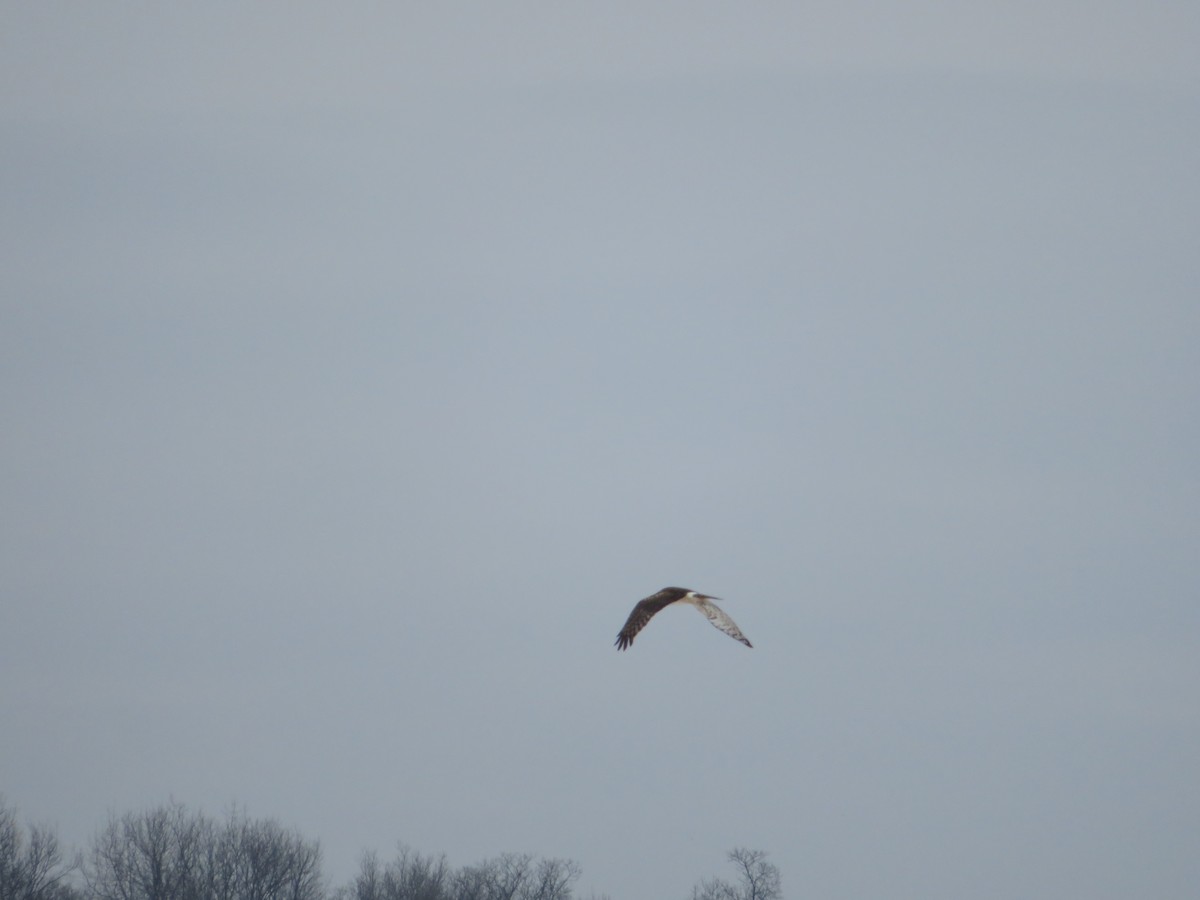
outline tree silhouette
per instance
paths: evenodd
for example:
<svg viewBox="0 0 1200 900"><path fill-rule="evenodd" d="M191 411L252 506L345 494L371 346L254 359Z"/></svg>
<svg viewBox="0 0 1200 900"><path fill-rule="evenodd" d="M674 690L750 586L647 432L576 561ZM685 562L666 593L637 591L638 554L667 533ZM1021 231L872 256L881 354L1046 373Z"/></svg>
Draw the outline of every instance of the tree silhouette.
<svg viewBox="0 0 1200 900"><path fill-rule="evenodd" d="M375 852L364 853L355 879L334 891L327 891L322 877L320 846L270 819L252 819L235 809L219 822L173 801L142 812L111 813L105 826L93 837L86 856L65 860L56 833L43 827L20 828L15 813L0 794L0 900L573 900L573 886L583 873L578 862L509 852L456 870L443 855L424 855L401 844L394 859L383 865ZM763 851L736 848L727 854L736 871L736 880L704 879L693 888L691 900L781 900L780 872ZM593 894L590 900L609 900Z"/></svg>
<svg viewBox="0 0 1200 900"><path fill-rule="evenodd" d="M338 895L341 900L448 900L452 895L449 889L452 875L444 856L424 856L402 845L396 858L384 867L380 866L377 855L373 852L364 853L359 872L351 886L340 891Z"/></svg>
<svg viewBox="0 0 1200 900"><path fill-rule="evenodd" d="M89 900L320 900L323 896L319 846L269 820L250 820L234 811L222 825L200 814L190 813L179 803L171 803L143 813L112 817L93 842L86 873Z"/></svg>
<svg viewBox="0 0 1200 900"><path fill-rule="evenodd" d="M375 853L365 854L354 882L337 893L337 900L571 900L571 884L581 875L581 869L575 861L555 859L537 859L531 855L509 853L456 871L449 867L444 856L425 856L401 845L396 859L382 867Z"/></svg>
<svg viewBox="0 0 1200 900"><path fill-rule="evenodd" d="M728 853L728 859L737 867L738 879L736 884L717 878L702 881L693 888L692 900L778 900L782 897L780 873L775 865L766 861L767 852L742 848L736 848Z"/></svg>
<svg viewBox="0 0 1200 900"><path fill-rule="evenodd" d="M57 835L46 827L30 826L27 837L24 829L18 824L15 811L0 794L0 900L69 900L77 895L67 880L78 865L77 859L69 862L64 860Z"/></svg>

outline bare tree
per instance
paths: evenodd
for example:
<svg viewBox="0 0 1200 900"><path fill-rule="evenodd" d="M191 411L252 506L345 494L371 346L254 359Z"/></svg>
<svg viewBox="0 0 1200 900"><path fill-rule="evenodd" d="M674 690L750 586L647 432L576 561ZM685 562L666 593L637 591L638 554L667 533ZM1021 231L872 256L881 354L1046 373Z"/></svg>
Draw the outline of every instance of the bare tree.
<svg viewBox="0 0 1200 900"><path fill-rule="evenodd" d="M571 900L571 884L582 874L578 864L570 860L537 859L527 854L505 854L479 864L455 870L448 865L444 856L423 855L401 845L395 860L383 867L374 853L364 854L355 881L335 894L336 900Z"/></svg>
<svg viewBox="0 0 1200 900"><path fill-rule="evenodd" d="M15 809L8 806L0 795L0 900L64 900L74 897L75 892L67 880L78 865L78 860L64 861L57 835L51 830L38 826L31 826L27 836L17 821Z"/></svg>
<svg viewBox="0 0 1200 900"><path fill-rule="evenodd" d="M174 802L140 814L128 813L119 818L111 815L106 826L95 838L86 872L90 893L97 900L196 900L204 895L202 868L207 844L211 841L211 825L201 817L189 814L182 805Z"/></svg>
<svg viewBox="0 0 1200 900"><path fill-rule="evenodd" d="M521 893L521 900L568 900L571 896L571 884L579 878L582 873L581 867L572 860L544 859L539 861L533 872L528 888Z"/></svg>
<svg viewBox="0 0 1200 900"><path fill-rule="evenodd" d="M777 867L766 860L767 854L763 851L736 848L728 853L728 858L738 870L738 882L734 884L719 878L703 881L693 889L692 900L778 900L782 897L780 873Z"/></svg>
<svg viewBox="0 0 1200 900"><path fill-rule="evenodd" d="M571 884L580 877L581 869L577 863L571 860L549 859L535 860L531 855L509 853L475 866L463 868L454 879L454 900L571 900Z"/></svg>
<svg viewBox="0 0 1200 900"><path fill-rule="evenodd" d="M456 900L489 900L492 894L492 874L485 865L465 867L456 872L453 879L452 897Z"/></svg>
<svg viewBox="0 0 1200 900"><path fill-rule="evenodd" d="M452 876L444 855L436 857L430 855L424 856L402 845L397 859L385 874L386 900L441 900L448 897L448 889Z"/></svg>
<svg viewBox="0 0 1200 900"><path fill-rule="evenodd" d="M377 854L372 850L364 853L360 862L359 871L351 885L340 889L335 894L336 900L383 900L382 873Z"/></svg>
<svg viewBox="0 0 1200 900"><path fill-rule="evenodd" d="M323 893L319 845L283 828L272 820L250 820L234 811L221 826L199 813L189 813L182 805L174 803L143 813L112 817L94 841L86 873L92 900L321 900Z"/></svg>
<svg viewBox="0 0 1200 900"><path fill-rule="evenodd" d="M318 843L305 841L298 833L287 831L272 819L251 820L234 810L222 827L214 829L207 847L205 873L206 897L216 900L319 900L323 893L320 869L320 851Z"/></svg>
<svg viewBox="0 0 1200 900"><path fill-rule="evenodd" d="M454 875L444 856L423 855L401 844L396 859L382 868L374 851L364 854L357 877L351 886L339 892L340 900L451 900L454 896L451 891Z"/></svg>
<svg viewBox="0 0 1200 900"><path fill-rule="evenodd" d="M518 900L521 891L527 881L533 860L532 855L507 853L491 861L483 863L482 867L491 874L487 881L490 890L486 900Z"/></svg>

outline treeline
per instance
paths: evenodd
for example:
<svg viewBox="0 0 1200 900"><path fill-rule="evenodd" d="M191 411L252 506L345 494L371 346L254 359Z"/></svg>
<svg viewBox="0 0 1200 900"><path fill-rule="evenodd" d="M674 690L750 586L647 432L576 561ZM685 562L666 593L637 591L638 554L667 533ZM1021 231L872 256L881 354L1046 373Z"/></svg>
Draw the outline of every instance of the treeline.
<svg viewBox="0 0 1200 900"><path fill-rule="evenodd" d="M366 853L352 882L331 890L322 875L320 845L270 819L252 819L235 810L219 821L174 802L143 812L110 817L85 851L67 853L53 830L35 825L24 828L0 795L0 900L573 900L573 886L583 872L577 862L511 853L462 868L450 866L444 855L424 855L401 846L393 860L382 863L374 852ZM692 889L692 900L780 900L780 874L761 851L737 849L728 854L737 871L737 881L703 880Z"/></svg>

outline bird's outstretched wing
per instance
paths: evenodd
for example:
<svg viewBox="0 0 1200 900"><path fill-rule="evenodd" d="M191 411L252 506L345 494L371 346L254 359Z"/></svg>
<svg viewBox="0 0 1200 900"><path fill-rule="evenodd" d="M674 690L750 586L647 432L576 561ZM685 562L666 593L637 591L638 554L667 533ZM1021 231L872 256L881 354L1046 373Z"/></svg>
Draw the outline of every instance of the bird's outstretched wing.
<svg viewBox="0 0 1200 900"><path fill-rule="evenodd" d="M698 594L691 601L696 608L707 617L710 622L721 631L749 647L753 646L740 630L734 621L709 598Z"/></svg>
<svg viewBox="0 0 1200 900"><path fill-rule="evenodd" d="M673 588L666 588L638 602L630 614L625 624L619 633L615 645L619 650L625 650L631 645L635 637L648 623L654 615L666 606L678 600L687 593L685 589Z"/></svg>

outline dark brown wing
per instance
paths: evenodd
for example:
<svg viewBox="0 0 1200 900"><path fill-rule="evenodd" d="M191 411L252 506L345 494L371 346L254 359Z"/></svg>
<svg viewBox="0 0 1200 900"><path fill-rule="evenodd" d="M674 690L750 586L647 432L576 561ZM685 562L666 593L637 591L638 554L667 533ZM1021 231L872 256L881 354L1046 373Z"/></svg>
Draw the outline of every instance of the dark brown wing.
<svg viewBox="0 0 1200 900"><path fill-rule="evenodd" d="M686 595L687 590L679 588L666 588L653 595L642 600L636 604L618 635L615 645L619 650L626 650L632 643L635 637L648 623L654 615L666 606Z"/></svg>

